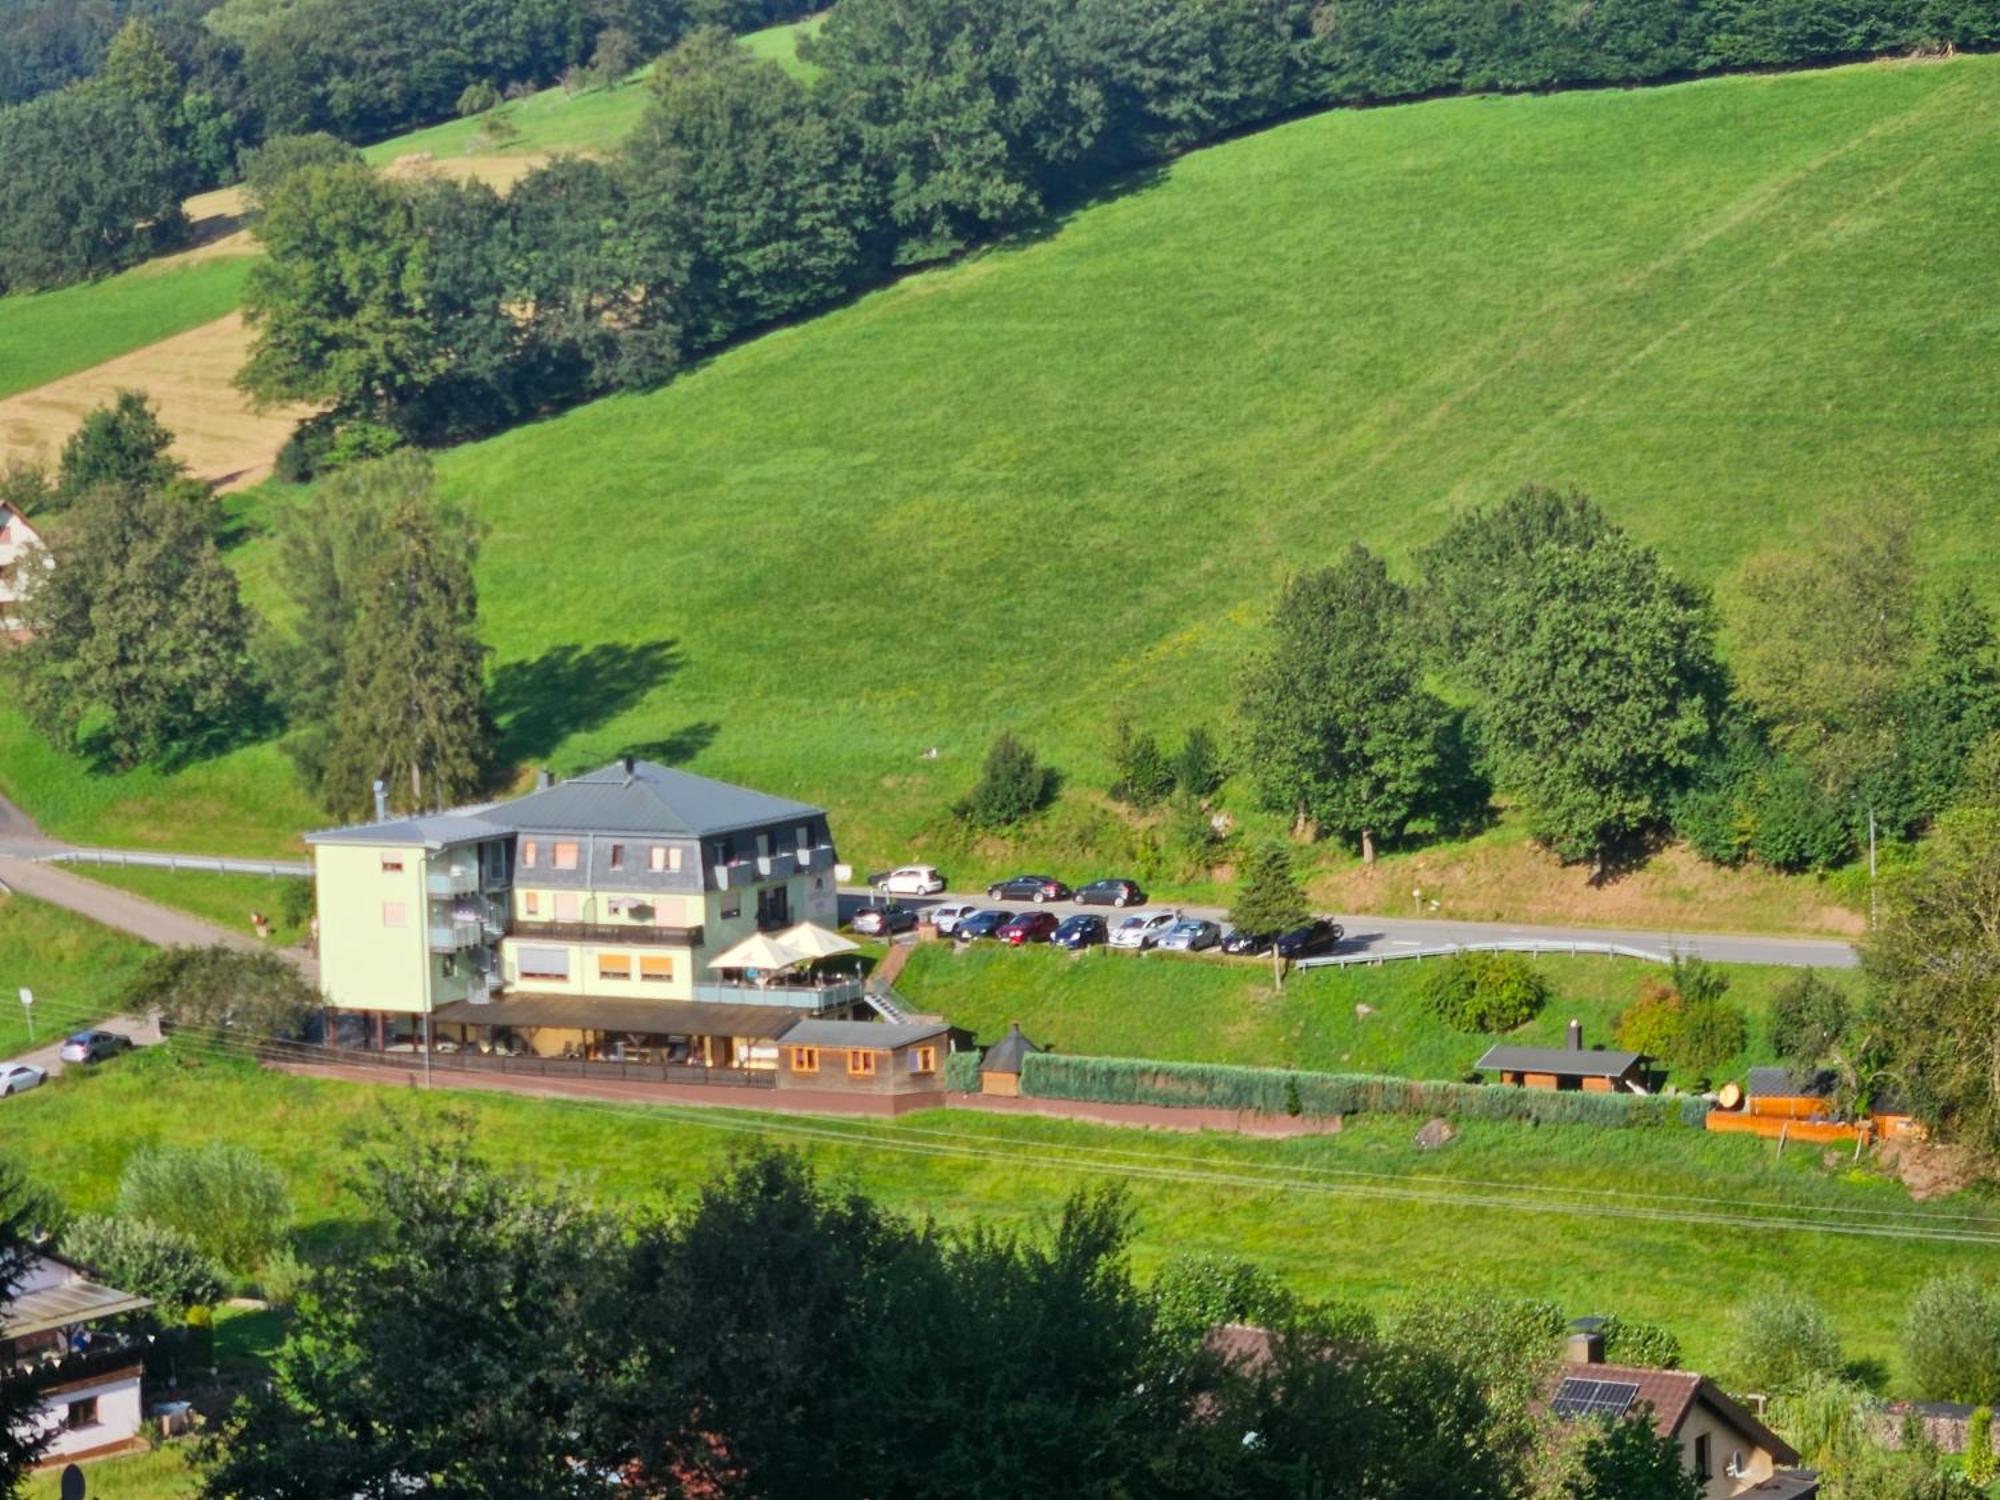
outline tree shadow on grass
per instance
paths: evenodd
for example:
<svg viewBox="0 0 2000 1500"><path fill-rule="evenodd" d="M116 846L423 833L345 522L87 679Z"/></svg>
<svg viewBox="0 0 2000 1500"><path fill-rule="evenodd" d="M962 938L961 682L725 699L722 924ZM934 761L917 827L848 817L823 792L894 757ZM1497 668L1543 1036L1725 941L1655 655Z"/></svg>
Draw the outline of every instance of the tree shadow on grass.
<svg viewBox="0 0 2000 1500"><path fill-rule="evenodd" d="M692 759L711 744L719 733L719 726L710 721L699 721L684 727L661 739L628 747L627 752L640 759L652 761L665 766L678 766Z"/></svg>
<svg viewBox="0 0 2000 1500"><path fill-rule="evenodd" d="M572 734L600 727L641 700L682 668L686 661L673 640L657 640L632 644L609 642L589 647L558 646L531 660L505 664L495 671L487 702L499 731L499 755L504 761L517 762L546 756Z"/></svg>

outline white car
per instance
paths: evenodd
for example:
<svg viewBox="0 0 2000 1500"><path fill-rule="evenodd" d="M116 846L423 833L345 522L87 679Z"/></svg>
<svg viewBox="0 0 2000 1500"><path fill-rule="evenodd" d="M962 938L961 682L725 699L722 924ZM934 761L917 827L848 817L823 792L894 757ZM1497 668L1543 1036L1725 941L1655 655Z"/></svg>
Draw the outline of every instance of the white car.
<svg viewBox="0 0 2000 1500"><path fill-rule="evenodd" d="M963 920L982 908L974 903L941 905L930 909L924 913L924 919L930 922L939 936L952 936Z"/></svg>
<svg viewBox="0 0 2000 1500"><path fill-rule="evenodd" d="M42 1069L26 1064L0 1064L0 1097L10 1096L37 1087L44 1081L45 1075Z"/></svg>
<svg viewBox="0 0 2000 1500"><path fill-rule="evenodd" d="M1180 921L1157 940L1157 947L1163 951L1182 951L1195 952L1216 946L1221 940L1221 930L1216 923L1203 919L1193 918Z"/></svg>
<svg viewBox="0 0 2000 1500"><path fill-rule="evenodd" d="M889 894L926 896L941 893L946 889L946 881L934 866L912 865L894 869L881 879L877 889Z"/></svg>
<svg viewBox="0 0 2000 1500"><path fill-rule="evenodd" d="M1152 947L1182 919L1179 910L1156 910L1136 913L1125 918L1112 926L1108 941L1111 947L1143 950Z"/></svg>

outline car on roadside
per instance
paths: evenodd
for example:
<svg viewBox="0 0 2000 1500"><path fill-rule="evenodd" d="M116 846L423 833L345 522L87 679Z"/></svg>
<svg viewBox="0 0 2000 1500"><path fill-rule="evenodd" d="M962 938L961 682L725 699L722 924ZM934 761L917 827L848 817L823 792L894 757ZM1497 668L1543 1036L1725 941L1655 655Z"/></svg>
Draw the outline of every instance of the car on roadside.
<svg viewBox="0 0 2000 1500"><path fill-rule="evenodd" d="M1156 946L1163 951L1198 952L1215 946L1221 941L1221 930L1217 924L1205 919L1192 918L1180 920L1159 937Z"/></svg>
<svg viewBox="0 0 2000 1500"><path fill-rule="evenodd" d="M1109 878L1094 881L1076 890L1072 898L1077 905L1108 905L1122 908L1143 905L1146 899L1146 892L1134 881L1117 878Z"/></svg>
<svg viewBox="0 0 2000 1500"><path fill-rule="evenodd" d="M1123 949L1145 950L1155 946L1162 936L1181 921L1181 913L1176 910L1160 910L1136 913L1128 916L1111 928L1108 946Z"/></svg>
<svg viewBox="0 0 2000 1500"><path fill-rule="evenodd" d="M888 936L901 932L914 930L918 924L918 916L915 911L896 902L891 902L884 905L864 907L852 918L851 929L857 934L869 936Z"/></svg>
<svg viewBox="0 0 2000 1500"><path fill-rule="evenodd" d="M1064 919L1049 937L1050 945L1075 951L1080 951L1107 942L1108 928L1104 919L1093 914L1077 914Z"/></svg>
<svg viewBox="0 0 2000 1500"><path fill-rule="evenodd" d="M939 936L953 936L962 921L980 909L975 903L954 903L940 905L930 909L923 915Z"/></svg>
<svg viewBox="0 0 2000 1500"><path fill-rule="evenodd" d="M1221 948L1224 953L1232 955L1253 955L1267 952L1273 940L1273 935L1268 933L1252 933L1233 927L1223 938Z"/></svg>
<svg viewBox="0 0 2000 1500"><path fill-rule="evenodd" d="M1052 877L1028 874L1015 876L989 886L986 891L990 900L1000 901L1044 903L1053 900L1070 900L1073 894L1071 887Z"/></svg>
<svg viewBox="0 0 2000 1500"><path fill-rule="evenodd" d="M994 936L1014 946L1023 946L1029 943L1049 941L1060 923L1054 914L1044 911L1031 911L1020 914L994 932Z"/></svg>
<svg viewBox="0 0 2000 1500"><path fill-rule="evenodd" d="M890 870L876 882L876 888L886 894L926 896L943 892L948 887L945 878L936 867L925 865L909 865Z"/></svg>
<svg viewBox="0 0 2000 1500"><path fill-rule="evenodd" d="M0 1064L0 1097L6 1097L38 1087L46 1078L43 1069L24 1063Z"/></svg>
<svg viewBox="0 0 2000 1500"><path fill-rule="evenodd" d="M1303 926L1284 933L1275 940L1279 957L1289 960L1313 956L1331 951L1342 939L1345 930L1339 924L1327 919L1315 918Z"/></svg>
<svg viewBox="0 0 2000 1500"><path fill-rule="evenodd" d="M99 1029L94 1029L73 1034L64 1040L59 1050L59 1058L66 1063L93 1064L132 1049L134 1044L129 1036Z"/></svg>
<svg viewBox="0 0 2000 1500"><path fill-rule="evenodd" d="M960 921L953 933L953 937L960 942L967 942L993 937L1000 928L1013 919L1014 913L997 908L982 908Z"/></svg>

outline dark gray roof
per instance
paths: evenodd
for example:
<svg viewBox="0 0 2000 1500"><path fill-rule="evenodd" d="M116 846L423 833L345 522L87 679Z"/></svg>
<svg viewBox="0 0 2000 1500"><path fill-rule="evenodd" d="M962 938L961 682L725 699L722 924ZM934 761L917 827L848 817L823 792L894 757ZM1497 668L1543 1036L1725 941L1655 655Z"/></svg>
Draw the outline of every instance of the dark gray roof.
<svg viewBox="0 0 2000 1500"><path fill-rule="evenodd" d="M628 776L622 761L495 806L487 816L512 828L525 831L708 835L824 814L820 808L639 759Z"/></svg>
<svg viewBox="0 0 2000 1500"><path fill-rule="evenodd" d="M930 1040L948 1033L952 1029L947 1023L902 1023L815 1019L801 1019L778 1038L783 1044L840 1048L892 1050Z"/></svg>
<svg viewBox="0 0 2000 1500"><path fill-rule="evenodd" d="M508 837L512 832L511 827L468 813L441 813L319 831L306 835L306 844L342 844L408 846L436 850L462 843Z"/></svg>
<svg viewBox="0 0 2000 1500"><path fill-rule="evenodd" d="M433 1017L438 1022L484 1026L568 1028L643 1035L709 1035L775 1039L805 1012L801 1009L775 1005L637 999L520 993L489 1002L458 1001L439 1007Z"/></svg>
<svg viewBox="0 0 2000 1500"><path fill-rule="evenodd" d="M1593 1077L1621 1077L1641 1061L1643 1055L1626 1051L1494 1046L1474 1065L1481 1071L1533 1072Z"/></svg>
<svg viewBox="0 0 2000 1500"><path fill-rule="evenodd" d="M1747 1094L1752 1097L1806 1097L1823 1098L1832 1094L1836 1076L1828 1069L1801 1077L1785 1067L1755 1067L1748 1071Z"/></svg>
<svg viewBox="0 0 2000 1500"><path fill-rule="evenodd" d="M1005 1036L986 1050L980 1071L1019 1074L1022 1070L1022 1060L1027 1056L1043 1050L1025 1036L1018 1023L1013 1023Z"/></svg>

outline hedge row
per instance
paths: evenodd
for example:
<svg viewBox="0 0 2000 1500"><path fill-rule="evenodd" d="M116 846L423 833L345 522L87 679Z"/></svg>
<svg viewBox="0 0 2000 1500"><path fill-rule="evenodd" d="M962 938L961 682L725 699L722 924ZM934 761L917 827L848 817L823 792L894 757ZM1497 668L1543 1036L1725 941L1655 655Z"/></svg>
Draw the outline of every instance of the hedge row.
<svg viewBox="0 0 2000 1500"><path fill-rule="evenodd" d="M945 1073L945 1086L949 1091L966 1093L977 1092L980 1087L980 1073L981 1053L976 1050L953 1051L947 1055Z"/></svg>
<svg viewBox="0 0 2000 1500"><path fill-rule="evenodd" d="M1032 1097L1100 1102L1250 1110L1271 1114L1340 1115L1355 1113L1390 1113L1470 1119L1523 1120L1552 1124L1591 1124L1612 1128L1681 1125L1700 1128L1707 1106L1698 1098L1564 1092L1365 1075L1328 1074L1277 1069L1041 1053L1025 1059L1021 1092Z"/></svg>

